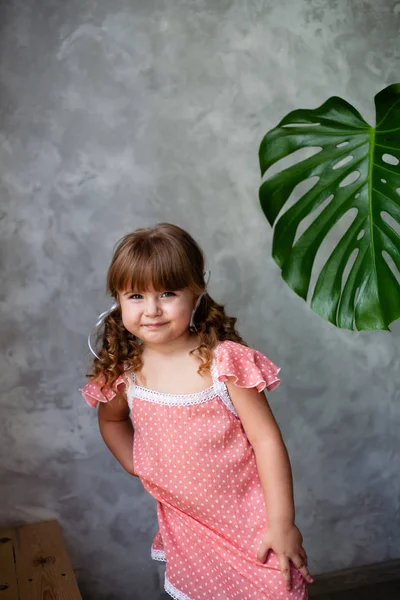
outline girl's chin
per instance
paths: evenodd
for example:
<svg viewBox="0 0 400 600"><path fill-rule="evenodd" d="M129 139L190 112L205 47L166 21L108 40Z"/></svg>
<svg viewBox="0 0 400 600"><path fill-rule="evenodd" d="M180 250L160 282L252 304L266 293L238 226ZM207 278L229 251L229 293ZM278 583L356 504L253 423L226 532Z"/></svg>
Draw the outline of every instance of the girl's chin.
<svg viewBox="0 0 400 600"><path fill-rule="evenodd" d="M190 337L190 333L188 329L185 329L181 331L169 330L162 327L161 328L152 330L147 329L140 334L144 342L145 341L157 343L169 343L174 342L182 338L182 342L184 337Z"/></svg>

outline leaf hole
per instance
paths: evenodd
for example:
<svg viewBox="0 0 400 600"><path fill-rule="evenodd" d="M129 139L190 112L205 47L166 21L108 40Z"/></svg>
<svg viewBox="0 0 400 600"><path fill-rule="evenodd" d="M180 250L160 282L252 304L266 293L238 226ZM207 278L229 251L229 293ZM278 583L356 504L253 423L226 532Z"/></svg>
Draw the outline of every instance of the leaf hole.
<svg viewBox="0 0 400 600"><path fill-rule="evenodd" d="M316 123L306 122L308 123L290 123L282 125L282 127L286 128L293 127L316 127L320 126L320 122Z"/></svg>
<svg viewBox="0 0 400 600"><path fill-rule="evenodd" d="M344 187L349 185L357 181L360 176L361 175L359 171L354 171L349 174L340 182L339 187Z"/></svg>
<svg viewBox="0 0 400 600"><path fill-rule="evenodd" d="M382 184L383 183L387 183L387 180L382 178L381 179Z"/></svg>
<svg viewBox="0 0 400 600"><path fill-rule="evenodd" d="M363 238L365 234L365 230L361 230L358 235L356 239L357 239L357 241Z"/></svg>
<svg viewBox="0 0 400 600"><path fill-rule="evenodd" d="M357 217L358 213L358 209L354 207L346 212L333 226L327 234L317 251L315 259L313 264L308 295L308 302L312 297L314 288L319 275L327 261L343 236L347 231Z"/></svg>
<svg viewBox="0 0 400 600"><path fill-rule="evenodd" d="M382 155L382 159L385 163L396 166L397 165L399 164L399 159L394 156L386 153Z"/></svg>
<svg viewBox="0 0 400 600"><path fill-rule="evenodd" d="M360 288L358 287L355 292L354 297L354 302L353 306L354 310L353 316L352 327L353 331L358 331L356 323L356 317L355 310L357 303L359 295L359 292Z"/></svg>
<svg viewBox="0 0 400 600"><path fill-rule="evenodd" d="M347 263L342 275L341 289L343 290L346 282L355 262L359 252L359 248L355 248L350 255Z"/></svg>
<svg viewBox="0 0 400 600"><path fill-rule="evenodd" d="M294 240L294 244L296 243L303 233L307 230L326 207L331 202L335 195L331 194L324 200L315 208L299 223Z"/></svg>
<svg viewBox="0 0 400 600"><path fill-rule="evenodd" d="M321 151L323 147L319 147L307 147L301 148L282 158L275 163L268 169L263 178L264 180L268 179L276 173L288 168L301 162L313 156Z"/></svg>
<svg viewBox="0 0 400 600"><path fill-rule="evenodd" d="M335 147L339 148L343 147L349 144L349 141L344 141L335 145L337 146Z"/></svg>
<svg viewBox="0 0 400 600"><path fill-rule="evenodd" d="M353 156L351 155L343 158L333 165L332 168L334 170L339 168L347 164L353 160Z"/></svg>
<svg viewBox="0 0 400 600"><path fill-rule="evenodd" d="M396 188L396 192L400 197L400 188Z"/></svg>
<svg viewBox="0 0 400 600"><path fill-rule="evenodd" d="M355 198L359 198L361 194L359 193L361 192L359 192L355 194Z"/></svg>
<svg viewBox="0 0 400 600"><path fill-rule="evenodd" d="M385 211L381 211L380 215L385 222L399 235L400 235L400 223L397 222L389 213Z"/></svg>
<svg viewBox="0 0 400 600"><path fill-rule="evenodd" d="M298 202L298 200L307 194L318 182L320 178L318 176L314 176L298 183L293 189L288 199L285 204L282 208L278 215L278 218L284 213L288 211L293 206Z"/></svg>
<svg viewBox="0 0 400 600"><path fill-rule="evenodd" d="M395 263L387 251L382 251L382 255L385 261L396 279L398 284L400 285L400 272L397 267Z"/></svg>

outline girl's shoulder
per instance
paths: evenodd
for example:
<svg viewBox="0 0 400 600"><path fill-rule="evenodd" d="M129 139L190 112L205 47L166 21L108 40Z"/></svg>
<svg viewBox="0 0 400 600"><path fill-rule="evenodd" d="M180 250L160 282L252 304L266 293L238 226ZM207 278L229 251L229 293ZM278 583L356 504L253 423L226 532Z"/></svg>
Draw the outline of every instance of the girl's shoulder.
<svg viewBox="0 0 400 600"><path fill-rule="evenodd" d="M247 388L251 388L255 387L260 392L265 389L271 391L279 385L280 381L278 375L280 368L275 364L265 355L259 351L234 341L227 340L220 343L217 348L216 355L216 362L219 381L227 381L231 378L234 384L240 387Z"/></svg>

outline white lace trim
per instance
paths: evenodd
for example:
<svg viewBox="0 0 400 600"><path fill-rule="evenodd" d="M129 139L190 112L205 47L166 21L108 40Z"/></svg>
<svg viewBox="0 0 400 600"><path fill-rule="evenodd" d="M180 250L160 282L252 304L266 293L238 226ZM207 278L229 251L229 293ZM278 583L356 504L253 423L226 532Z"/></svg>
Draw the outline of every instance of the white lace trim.
<svg viewBox="0 0 400 600"><path fill-rule="evenodd" d="M128 403L132 411L133 399L138 398L158 404L168 405L172 406L191 405L200 404L208 401L217 396L217 393L213 385L205 390L196 393L188 394L174 394L156 391L145 388L136 384L135 379L135 375L131 373L128 380L127 393Z"/></svg>
<svg viewBox="0 0 400 600"><path fill-rule="evenodd" d="M176 588L171 583L168 579L166 575L165 576L164 590L175 600L194 600Z"/></svg>
<svg viewBox="0 0 400 600"><path fill-rule="evenodd" d="M172 406L187 405L191 405L203 403L213 398L217 395L214 386L200 392L189 394L173 394L155 391L137 385L131 386L133 397L159 404L163 404Z"/></svg>
<svg viewBox="0 0 400 600"><path fill-rule="evenodd" d="M133 409L133 400L137 398L159 404L174 406L183 406L200 404L208 401L218 396L229 410L238 418L238 414L231 400L225 383L218 380L217 357L218 348L217 346L211 366L211 374L213 382L212 386L200 392L189 394L176 394L166 393L148 389L136 384L136 378L134 373L128 374L127 381L127 393L128 403L131 410Z"/></svg>
<svg viewBox="0 0 400 600"><path fill-rule="evenodd" d="M152 548L151 549L151 557L154 561L155 560L163 562L166 562L166 555L164 550L156 550Z"/></svg>

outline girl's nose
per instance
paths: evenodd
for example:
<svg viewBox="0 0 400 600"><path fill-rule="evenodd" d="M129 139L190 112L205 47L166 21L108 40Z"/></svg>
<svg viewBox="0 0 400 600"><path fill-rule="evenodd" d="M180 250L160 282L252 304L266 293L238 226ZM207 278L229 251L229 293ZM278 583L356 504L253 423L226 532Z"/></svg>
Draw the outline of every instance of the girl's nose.
<svg viewBox="0 0 400 600"><path fill-rule="evenodd" d="M151 318L156 316L160 314L160 307L157 301L150 299L148 299L146 303L145 310L145 314L146 316Z"/></svg>

